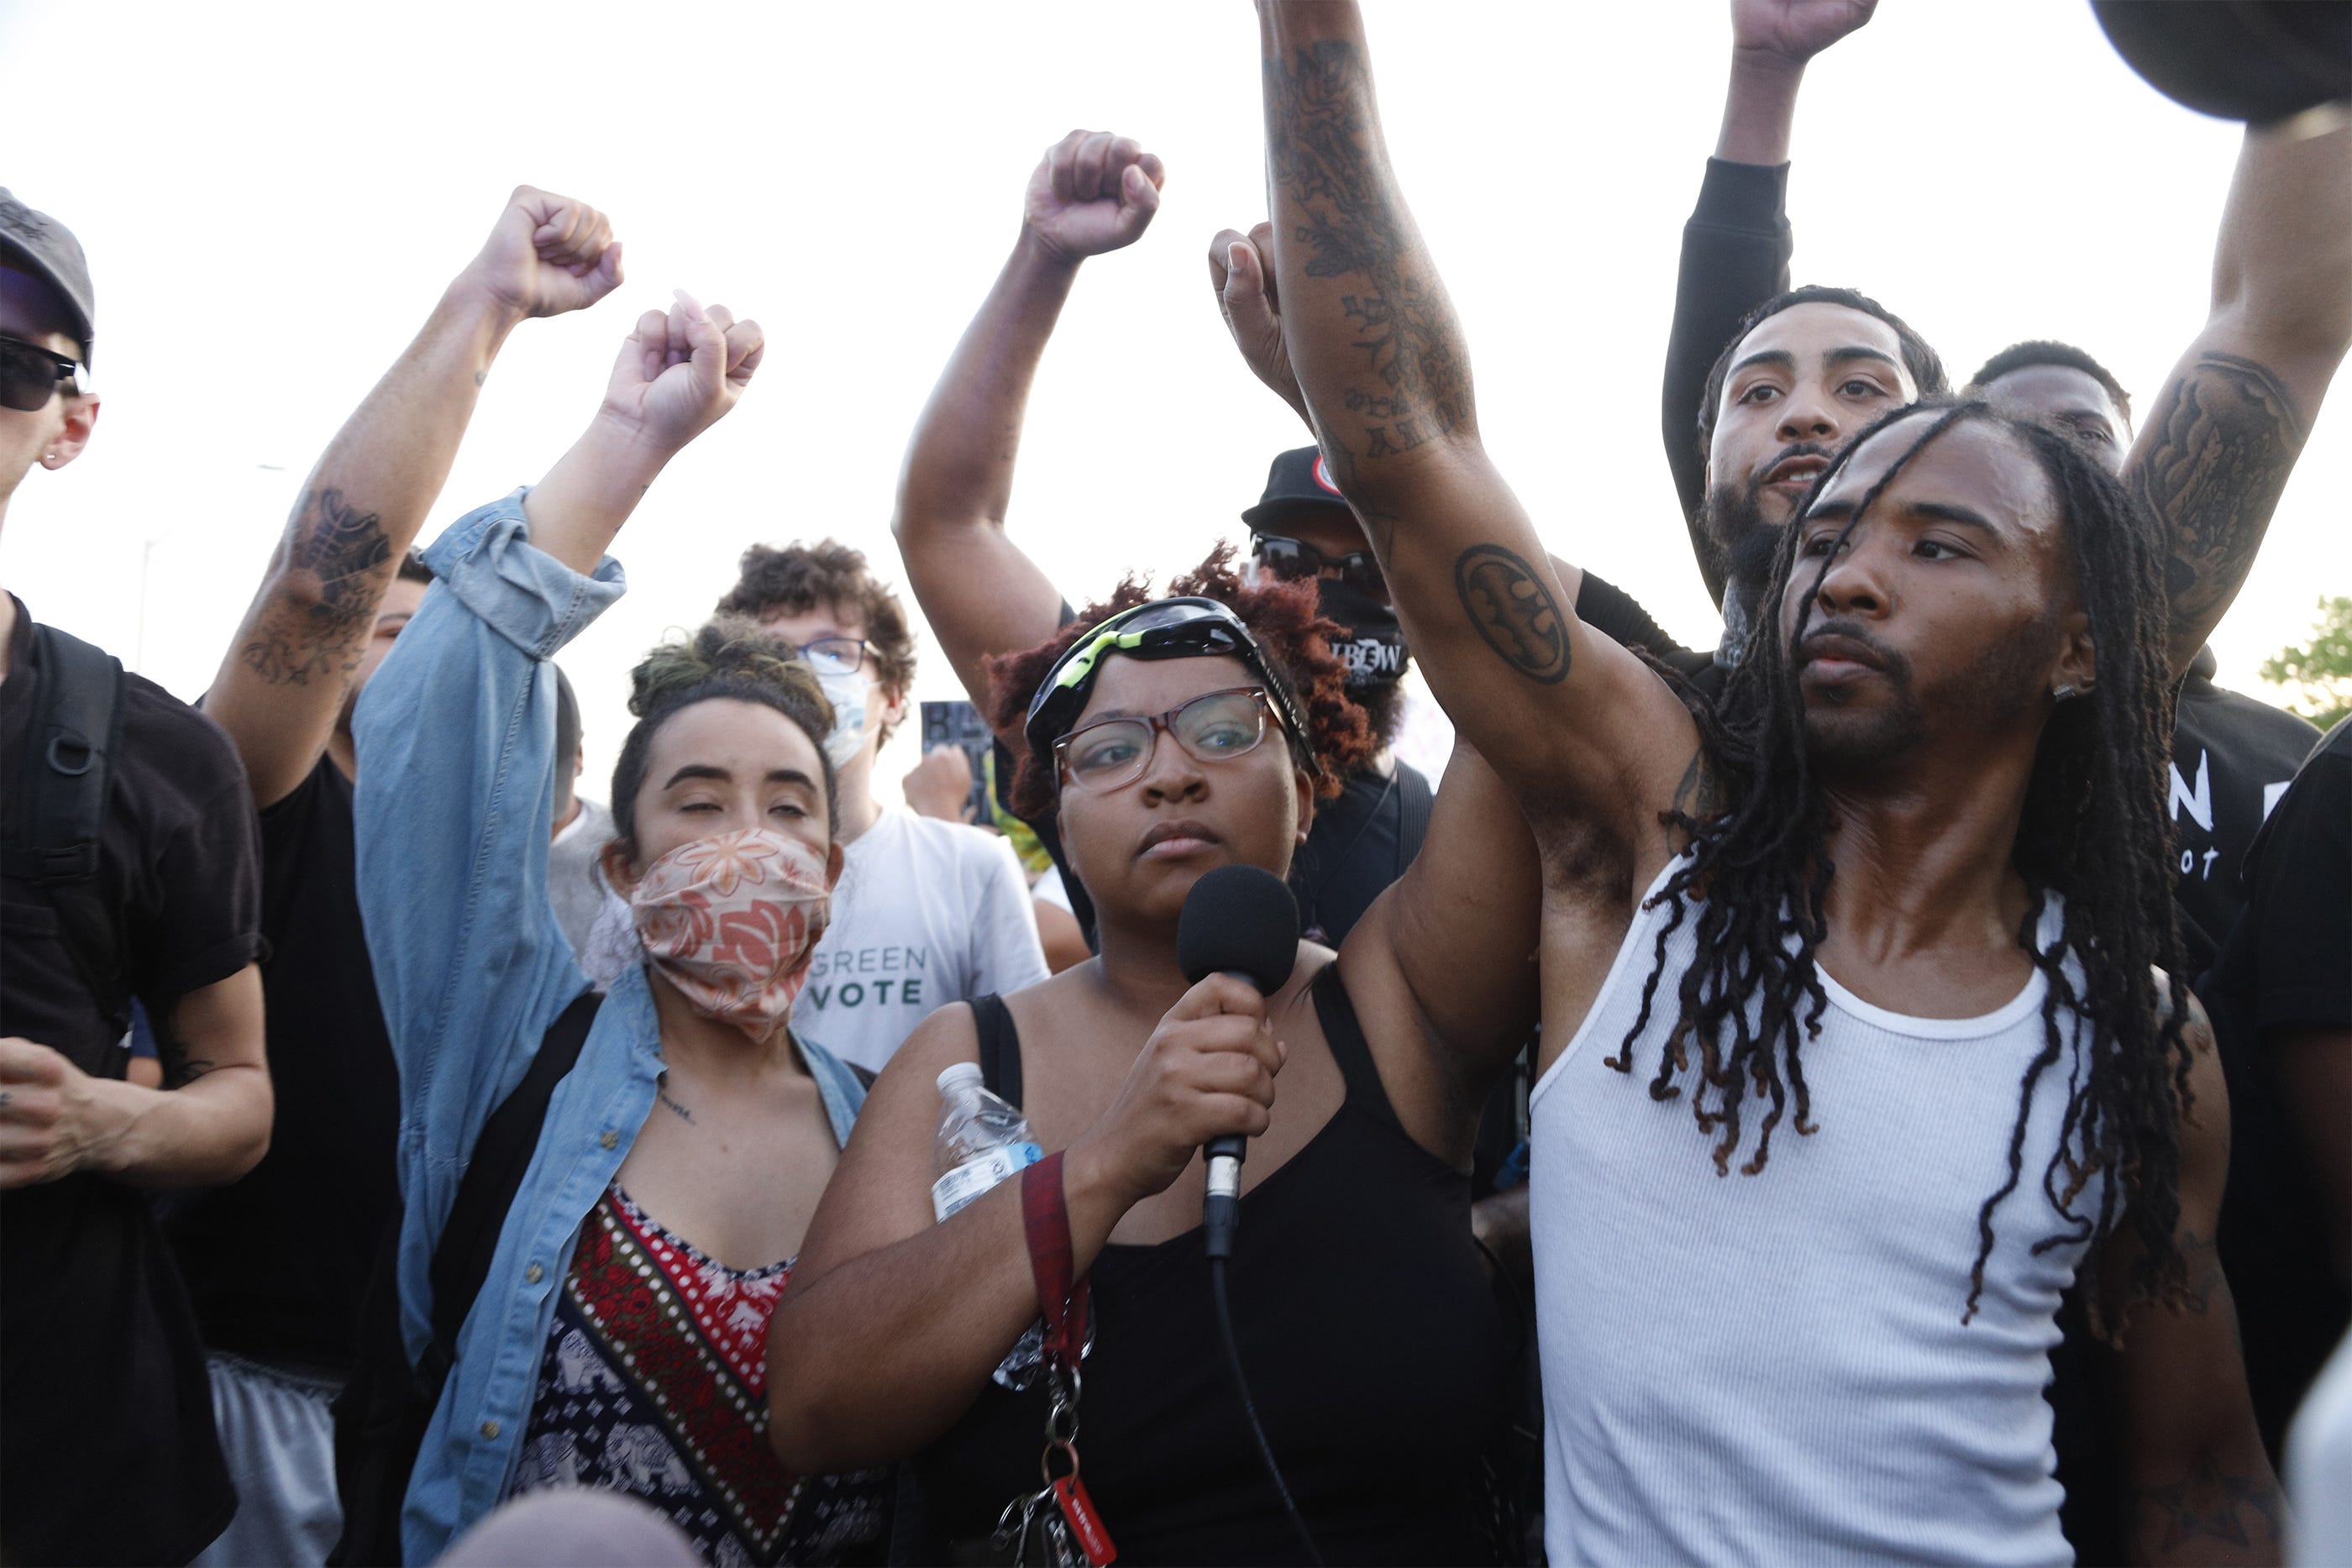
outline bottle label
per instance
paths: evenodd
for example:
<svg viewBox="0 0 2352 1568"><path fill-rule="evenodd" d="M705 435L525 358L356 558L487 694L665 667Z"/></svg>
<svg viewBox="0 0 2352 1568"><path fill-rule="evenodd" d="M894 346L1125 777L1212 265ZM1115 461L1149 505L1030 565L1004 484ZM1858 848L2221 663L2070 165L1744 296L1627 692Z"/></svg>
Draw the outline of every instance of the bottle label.
<svg viewBox="0 0 2352 1568"><path fill-rule="evenodd" d="M1006 1179L1043 1158L1043 1149L1032 1141L998 1147L971 1160L940 1176L932 1187L936 1220L941 1222Z"/></svg>

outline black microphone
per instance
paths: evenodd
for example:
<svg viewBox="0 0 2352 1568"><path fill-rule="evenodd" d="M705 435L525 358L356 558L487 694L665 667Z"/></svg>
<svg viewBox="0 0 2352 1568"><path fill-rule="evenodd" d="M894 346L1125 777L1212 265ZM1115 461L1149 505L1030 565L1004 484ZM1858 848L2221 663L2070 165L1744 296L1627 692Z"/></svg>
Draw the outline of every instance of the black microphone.
<svg viewBox="0 0 2352 1568"><path fill-rule="evenodd" d="M1186 978L1195 984L1213 973L1229 973L1253 985L1264 996L1272 996L1286 983L1297 963L1299 923L1296 900L1283 879L1255 865L1228 864L1204 873L1187 895L1178 927L1178 958ZM1240 1172L1246 1139L1237 1134L1216 1137L1207 1145L1208 1174L1203 1228L1206 1255L1212 1259L1229 1258L1237 1218Z"/></svg>

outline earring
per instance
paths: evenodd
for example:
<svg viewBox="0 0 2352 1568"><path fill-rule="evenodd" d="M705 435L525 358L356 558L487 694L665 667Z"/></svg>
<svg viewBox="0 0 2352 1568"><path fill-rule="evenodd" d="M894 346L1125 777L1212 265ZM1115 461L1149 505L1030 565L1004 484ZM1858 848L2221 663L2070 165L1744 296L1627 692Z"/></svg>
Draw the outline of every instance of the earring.
<svg viewBox="0 0 2352 1568"><path fill-rule="evenodd" d="M2075 685L2070 684L2059 685L2053 688L2051 694L2054 701L2062 703L2074 698L2082 695Z"/></svg>

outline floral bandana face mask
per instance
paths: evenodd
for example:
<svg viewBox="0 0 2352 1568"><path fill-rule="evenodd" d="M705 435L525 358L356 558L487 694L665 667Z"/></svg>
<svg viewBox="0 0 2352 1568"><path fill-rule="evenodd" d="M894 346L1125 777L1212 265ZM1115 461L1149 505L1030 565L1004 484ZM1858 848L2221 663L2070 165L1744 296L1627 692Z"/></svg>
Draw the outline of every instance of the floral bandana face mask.
<svg viewBox="0 0 2352 1568"><path fill-rule="evenodd" d="M732 1024L755 1040L763 1039L786 1016L808 977L810 957L830 919L825 861L803 844L768 829L749 829L689 842L656 860L629 899L634 925L648 956L700 1015Z"/></svg>

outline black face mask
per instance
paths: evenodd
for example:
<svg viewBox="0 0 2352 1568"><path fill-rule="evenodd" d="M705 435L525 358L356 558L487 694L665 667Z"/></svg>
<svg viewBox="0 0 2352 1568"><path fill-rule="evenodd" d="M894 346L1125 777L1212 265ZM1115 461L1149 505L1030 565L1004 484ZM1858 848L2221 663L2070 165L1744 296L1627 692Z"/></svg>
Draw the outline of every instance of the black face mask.
<svg viewBox="0 0 2352 1568"><path fill-rule="evenodd" d="M1345 630L1331 639L1332 651L1347 667L1346 686L1352 693L1394 684L1403 676L1411 659L1395 612L1342 579L1318 579L1318 607L1322 615L1339 623Z"/></svg>

